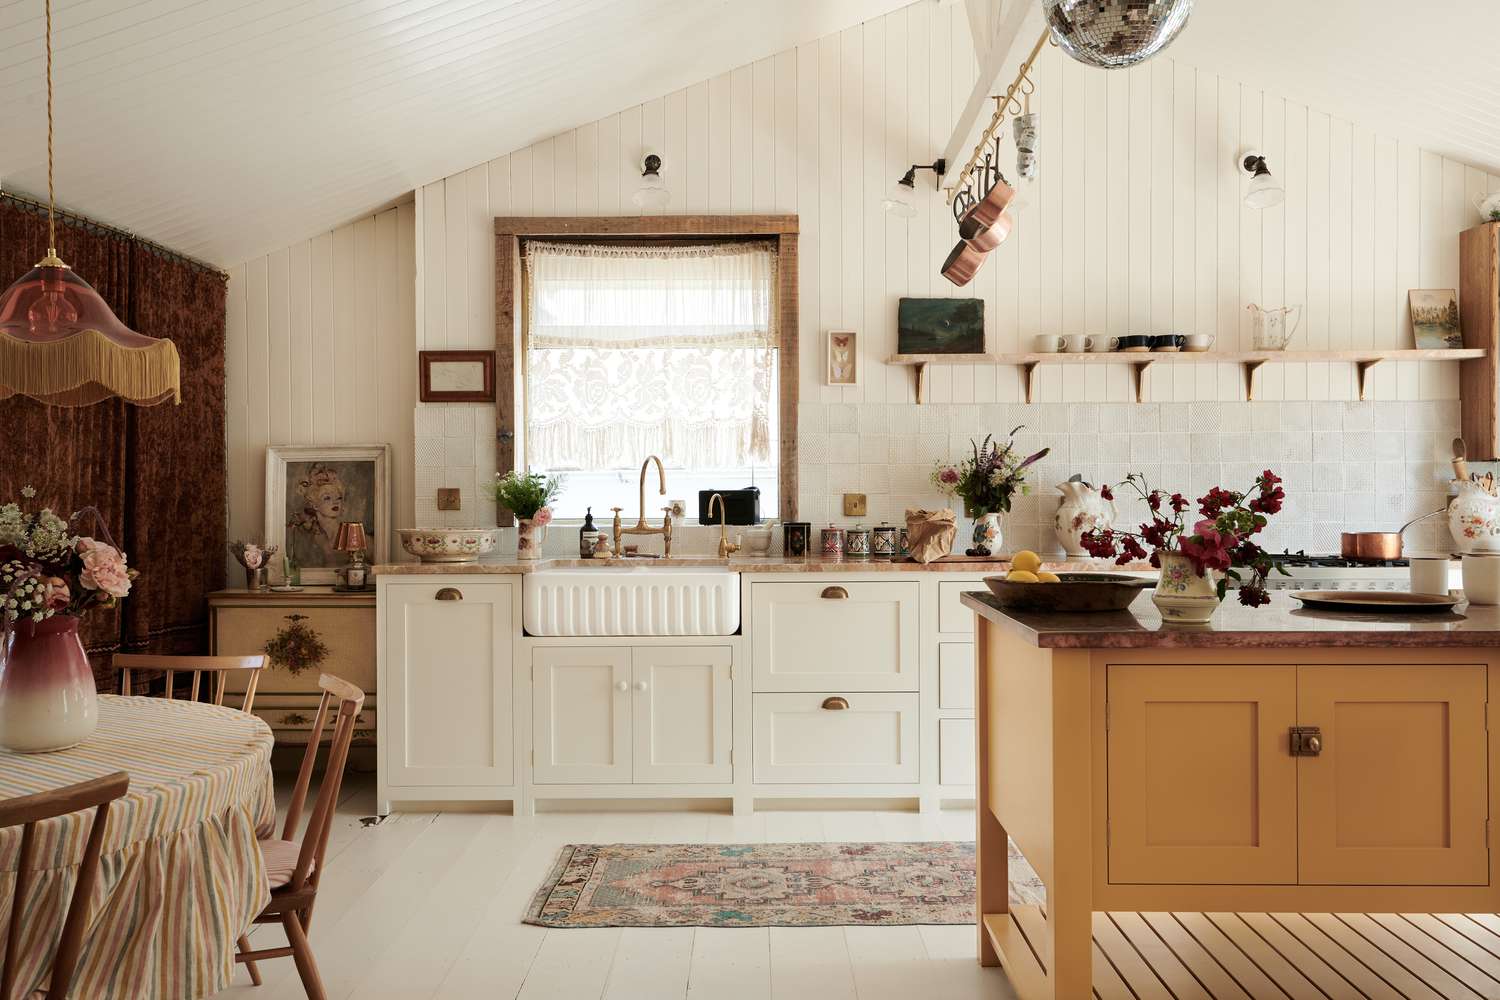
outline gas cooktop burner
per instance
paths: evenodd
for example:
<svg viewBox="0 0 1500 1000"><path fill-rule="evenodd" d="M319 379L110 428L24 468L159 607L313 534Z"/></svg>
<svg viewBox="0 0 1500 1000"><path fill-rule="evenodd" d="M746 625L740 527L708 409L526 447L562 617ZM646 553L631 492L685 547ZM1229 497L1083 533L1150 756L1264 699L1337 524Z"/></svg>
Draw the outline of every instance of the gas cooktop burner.
<svg viewBox="0 0 1500 1000"><path fill-rule="evenodd" d="M1408 560L1403 558L1386 560L1376 559L1365 560L1348 558L1336 555L1309 555L1300 550L1296 552L1287 551L1271 556L1279 563L1289 568L1303 567L1320 568L1399 568L1408 566Z"/></svg>

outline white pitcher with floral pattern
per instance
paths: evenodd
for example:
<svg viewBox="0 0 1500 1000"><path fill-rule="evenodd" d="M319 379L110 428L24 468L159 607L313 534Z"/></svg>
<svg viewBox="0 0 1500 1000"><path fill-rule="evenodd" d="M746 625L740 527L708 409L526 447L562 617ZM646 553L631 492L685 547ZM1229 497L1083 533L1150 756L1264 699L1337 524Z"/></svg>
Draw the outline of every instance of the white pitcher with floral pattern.
<svg viewBox="0 0 1500 1000"><path fill-rule="evenodd" d="M1063 494L1063 500L1055 515L1054 526L1057 538L1069 556L1088 556L1081 543L1082 536L1093 530L1111 528L1117 515L1115 504L1103 496L1101 492L1077 476L1057 485L1056 489Z"/></svg>

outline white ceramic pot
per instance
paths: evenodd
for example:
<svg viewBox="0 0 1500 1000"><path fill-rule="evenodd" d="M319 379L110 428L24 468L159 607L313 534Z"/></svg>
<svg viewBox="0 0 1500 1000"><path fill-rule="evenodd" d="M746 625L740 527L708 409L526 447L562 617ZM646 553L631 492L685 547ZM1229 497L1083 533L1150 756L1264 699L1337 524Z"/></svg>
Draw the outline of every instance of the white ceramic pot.
<svg viewBox="0 0 1500 1000"><path fill-rule="evenodd" d="M1458 495L1449 507L1449 528L1455 543L1462 553L1500 553L1500 499L1491 495L1481 486L1469 480L1456 480Z"/></svg>
<svg viewBox="0 0 1500 1000"><path fill-rule="evenodd" d="M1461 557L1462 573L1462 583L1465 596L1470 604L1491 606L1500 605L1500 554L1465 554Z"/></svg>
<svg viewBox="0 0 1500 1000"><path fill-rule="evenodd" d="M1064 498L1055 515L1054 522L1055 534L1069 556L1088 556L1081 543L1081 538L1091 530L1111 528L1117 515L1114 503L1103 498L1099 491L1086 482L1072 480L1056 485Z"/></svg>
<svg viewBox="0 0 1500 1000"><path fill-rule="evenodd" d="M484 528L416 528L412 529L398 529L403 549L423 562L456 563L474 562L482 555L491 551L495 543L495 530Z"/></svg>
<svg viewBox="0 0 1500 1000"><path fill-rule="evenodd" d="M978 515L974 521L972 536L972 547L987 554L994 554L1000 551L1003 540L1000 517L998 513L989 512Z"/></svg>
<svg viewBox="0 0 1500 1000"><path fill-rule="evenodd" d="M1209 575L1200 576L1196 571L1193 562L1180 552L1159 552L1161 575L1152 599L1161 614L1164 623L1201 624L1208 622L1219 606L1216 581Z"/></svg>

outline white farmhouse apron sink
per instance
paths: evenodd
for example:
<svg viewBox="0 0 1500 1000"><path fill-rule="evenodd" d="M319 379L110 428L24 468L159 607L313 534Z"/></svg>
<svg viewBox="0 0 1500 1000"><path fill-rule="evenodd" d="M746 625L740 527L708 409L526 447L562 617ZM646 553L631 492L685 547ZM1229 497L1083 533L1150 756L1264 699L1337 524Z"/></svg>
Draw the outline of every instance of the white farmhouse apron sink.
<svg viewBox="0 0 1500 1000"><path fill-rule="evenodd" d="M523 621L527 633L536 636L725 636L737 633L740 623L740 574L724 567L609 566L599 567L545 569L523 575Z"/></svg>

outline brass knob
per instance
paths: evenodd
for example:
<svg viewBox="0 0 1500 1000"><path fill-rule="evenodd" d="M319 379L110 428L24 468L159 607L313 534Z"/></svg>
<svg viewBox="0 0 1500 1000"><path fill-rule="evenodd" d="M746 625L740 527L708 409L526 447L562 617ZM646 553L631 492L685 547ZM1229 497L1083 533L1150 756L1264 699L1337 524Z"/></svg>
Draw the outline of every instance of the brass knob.
<svg viewBox="0 0 1500 1000"><path fill-rule="evenodd" d="M453 587L443 587L438 590L435 596L438 601L459 601L463 600L463 596L460 590Z"/></svg>
<svg viewBox="0 0 1500 1000"><path fill-rule="evenodd" d="M820 596L825 599L847 599L849 596L847 589L841 586L830 586L823 589Z"/></svg>
<svg viewBox="0 0 1500 1000"><path fill-rule="evenodd" d="M847 699L841 696L834 696L826 699L821 703L821 708L825 710L845 710L850 707Z"/></svg>
<svg viewBox="0 0 1500 1000"><path fill-rule="evenodd" d="M1305 746L1310 753L1315 755L1321 753L1321 739L1317 736L1311 736L1306 739Z"/></svg>

